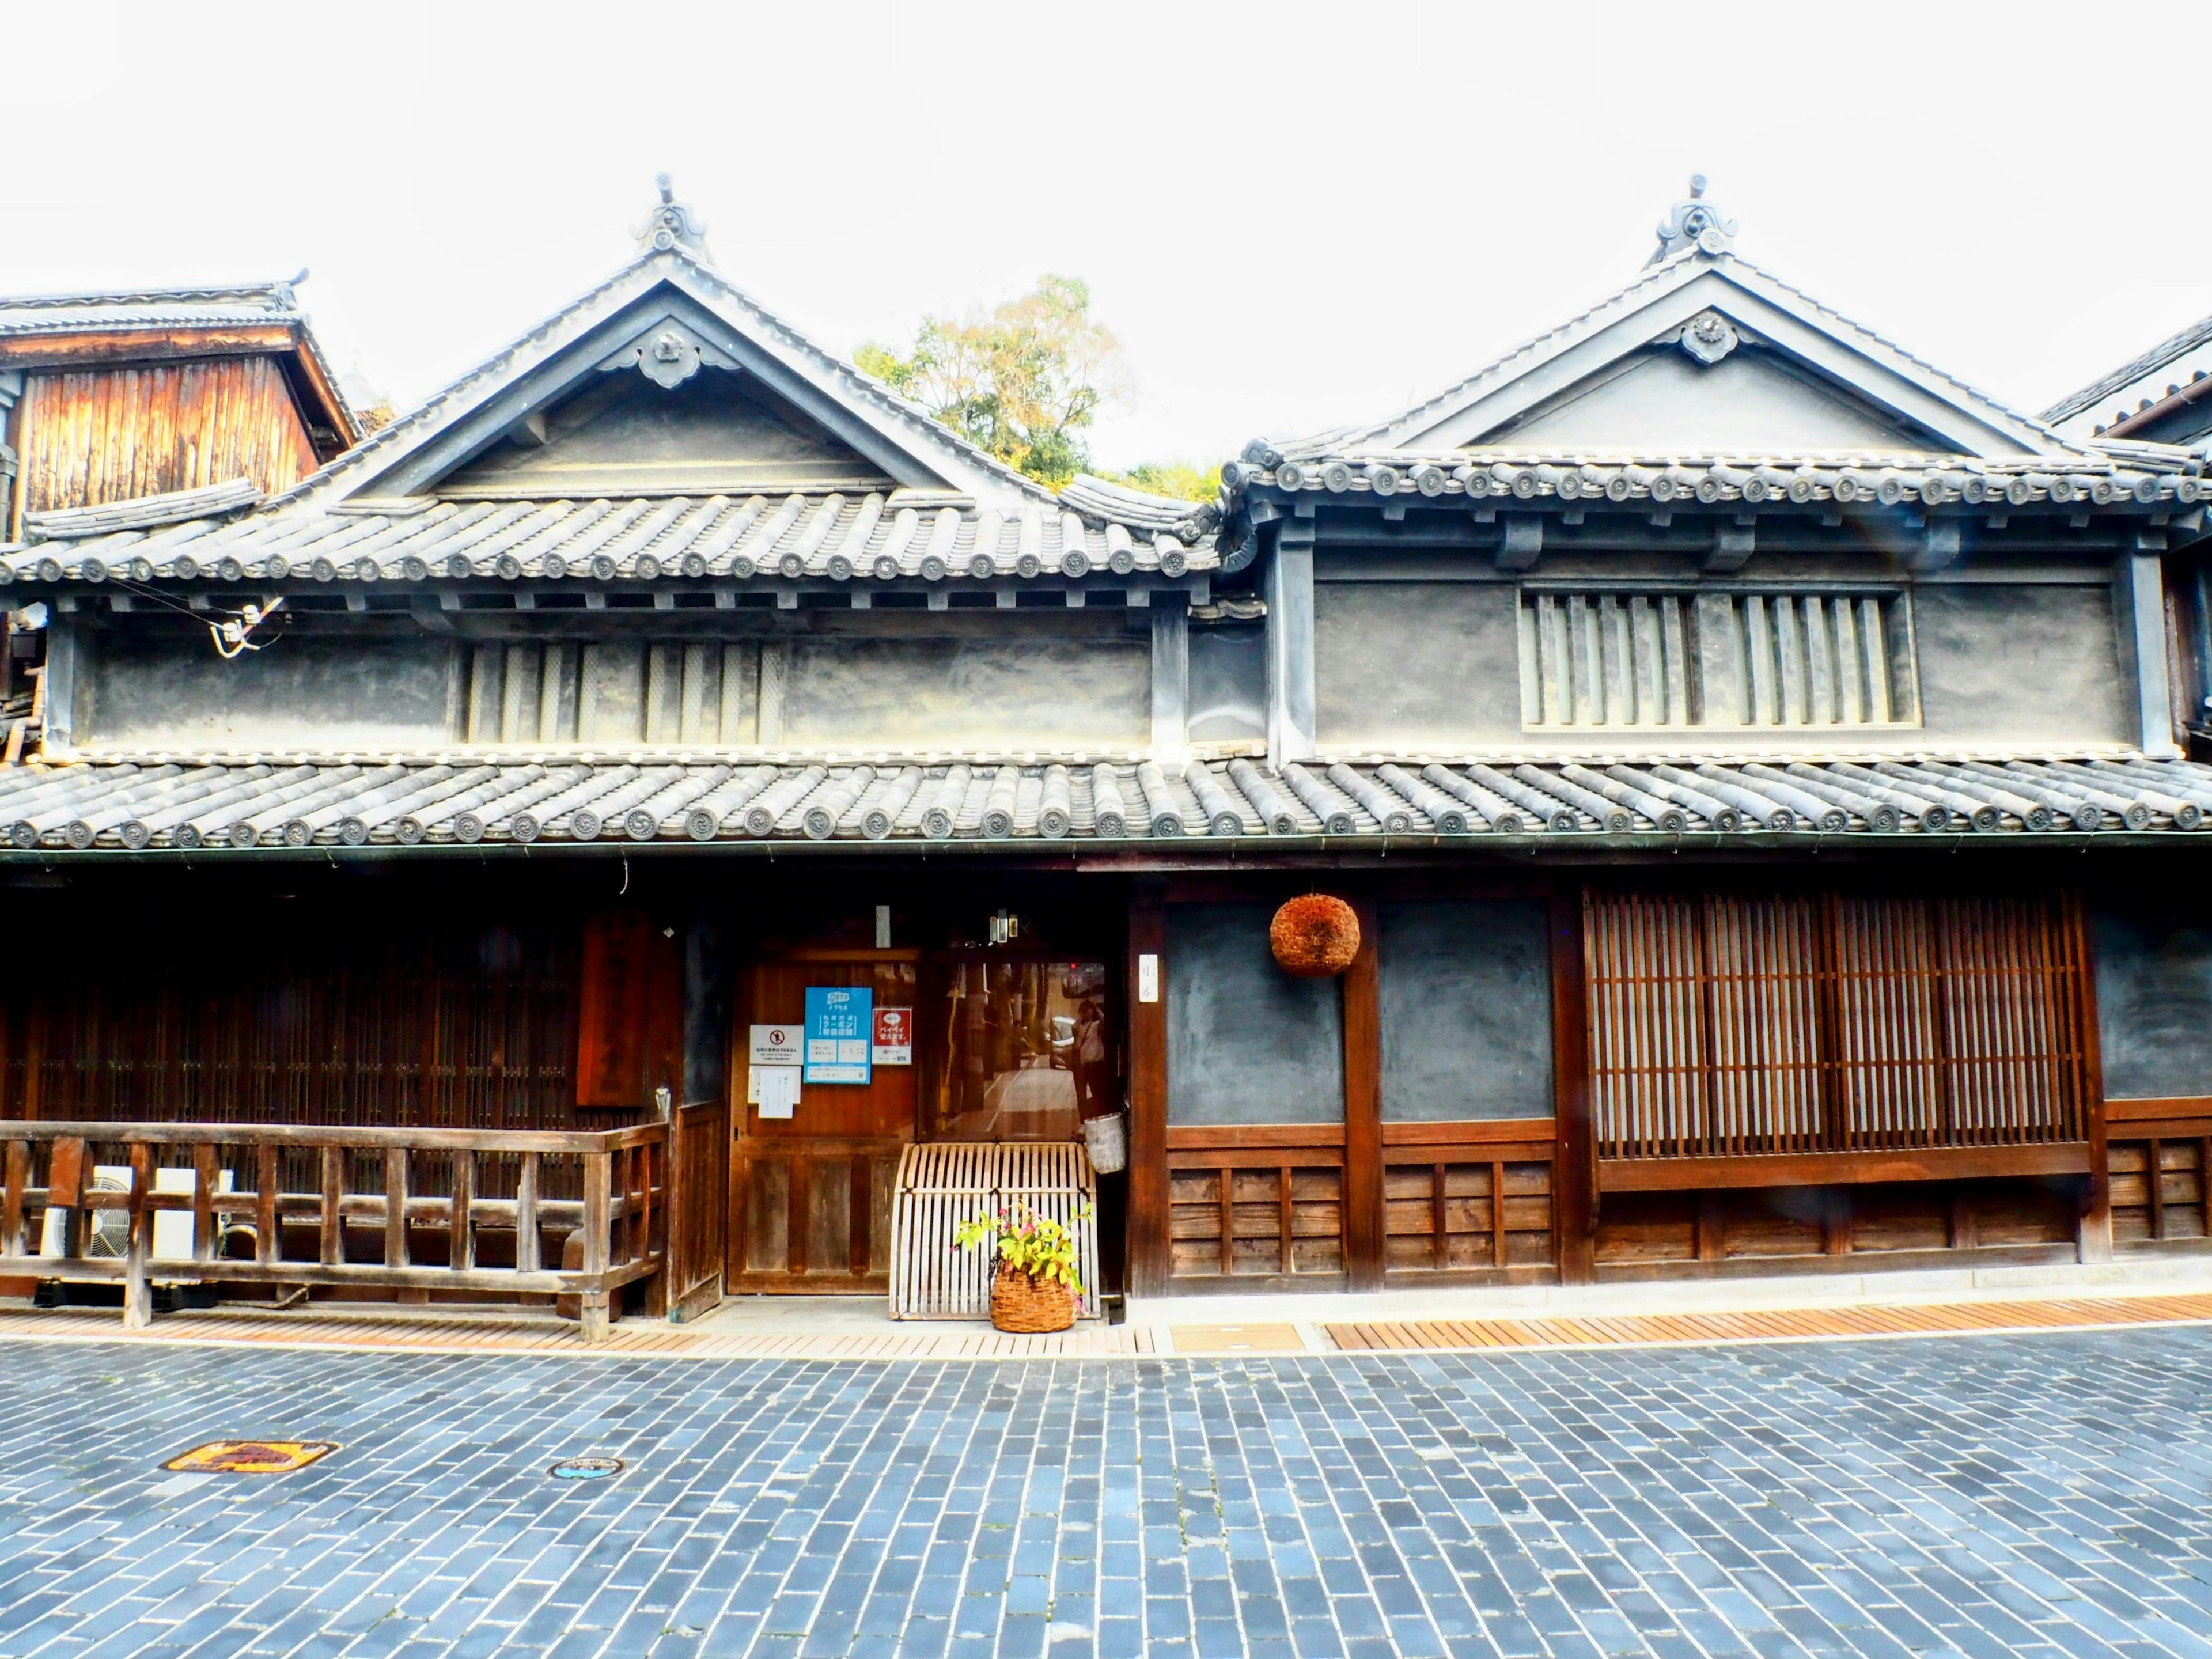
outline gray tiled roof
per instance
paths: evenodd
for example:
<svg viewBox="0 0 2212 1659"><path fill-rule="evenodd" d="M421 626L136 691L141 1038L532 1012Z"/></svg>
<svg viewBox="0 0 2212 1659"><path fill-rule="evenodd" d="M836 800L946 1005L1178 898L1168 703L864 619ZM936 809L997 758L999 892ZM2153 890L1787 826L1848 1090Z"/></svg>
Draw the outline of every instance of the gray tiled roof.
<svg viewBox="0 0 2212 1659"><path fill-rule="evenodd" d="M200 327L301 321L292 289L288 283L271 283L41 295L0 297L0 336L101 331L153 327Z"/></svg>
<svg viewBox="0 0 2212 1659"><path fill-rule="evenodd" d="M1934 759L1749 763L1466 762L1316 762L1270 770L1249 759L1193 764L1176 778L1151 762L757 760L642 752L621 758L456 754L410 759L167 758L21 768L0 775L0 844L21 851L76 848L185 849L507 843L821 842L1023 843L1319 839L1360 843L1405 838L1453 843L1705 836L1713 842L1850 837L2194 832L2212 811L2212 766L2134 758Z"/></svg>
<svg viewBox="0 0 2212 1659"><path fill-rule="evenodd" d="M1087 522L1073 511L1038 507L1008 513L951 505L945 494L847 494L467 502L420 497L390 502L356 501L336 511L261 512L241 519L197 518L169 527L40 544L0 555L0 571L10 580L362 579L364 561L374 580L585 577L603 580L687 577L972 578L1154 572L1171 577L1218 563L1211 533L1188 545L1170 533Z"/></svg>
<svg viewBox="0 0 2212 1659"><path fill-rule="evenodd" d="M1933 465L1926 455L1878 453L1696 455L1514 449L1405 451L1310 441L1270 466L1254 461L1230 463L1223 476L1237 489L1255 483L1297 491L1662 501L1894 504L2006 503L2153 507L2212 495L2212 483L2185 471L2190 458L2181 450L2136 443L2111 454L2029 457L2002 460L1948 457Z"/></svg>
<svg viewBox="0 0 2212 1659"><path fill-rule="evenodd" d="M2212 317L2207 317L2157 344L2143 354L2065 398L2043 412L2042 421L2055 425L2083 413L2135 384L2137 380L2212 340Z"/></svg>

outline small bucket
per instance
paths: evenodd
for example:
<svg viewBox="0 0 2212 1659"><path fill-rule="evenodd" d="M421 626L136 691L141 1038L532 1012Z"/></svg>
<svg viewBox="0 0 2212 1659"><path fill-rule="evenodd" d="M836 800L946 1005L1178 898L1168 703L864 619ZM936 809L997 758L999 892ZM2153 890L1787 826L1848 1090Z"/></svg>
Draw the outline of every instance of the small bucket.
<svg viewBox="0 0 2212 1659"><path fill-rule="evenodd" d="M1108 1115L1085 1120L1082 1126L1088 1156L1094 1170L1100 1174L1118 1173L1126 1168L1127 1154L1127 1112L1116 1112Z"/></svg>

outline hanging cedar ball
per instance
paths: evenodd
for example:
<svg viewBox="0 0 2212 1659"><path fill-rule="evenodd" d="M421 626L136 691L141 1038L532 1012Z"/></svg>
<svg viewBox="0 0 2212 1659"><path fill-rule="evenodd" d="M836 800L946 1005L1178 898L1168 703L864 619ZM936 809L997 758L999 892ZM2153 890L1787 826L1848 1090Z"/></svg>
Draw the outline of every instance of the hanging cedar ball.
<svg viewBox="0 0 2212 1659"><path fill-rule="evenodd" d="M1325 977L1341 974L1352 964L1360 945L1360 932L1357 916L1351 906L1334 896L1310 895L1289 900L1277 910L1270 927L1270 943L1276 961L1287 972L1297 976Z"/></svg>

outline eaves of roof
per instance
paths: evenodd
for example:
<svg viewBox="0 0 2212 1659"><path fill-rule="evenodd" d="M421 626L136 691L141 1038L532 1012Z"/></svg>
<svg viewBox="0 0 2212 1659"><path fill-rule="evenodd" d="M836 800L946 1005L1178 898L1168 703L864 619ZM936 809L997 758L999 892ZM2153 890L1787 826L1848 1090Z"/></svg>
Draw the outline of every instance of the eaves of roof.
<svg viewBox="0 0 2212 1659"><path fill-rule="evenodd" d="M0 582L368 581L718 579L991 580L1147 573L1173 578L1218 565L1215 537L1094 525L1067 508L1041 505L1011 513L949 503L941 491L853 494L473 501L416 497L385 504L357 499L344 512L295 508L231 517L211 514L149 528L117 527L112 520L142 502L83 511L86 534L0 551Z"/></svg>
<svg viewBox="0 0 2212 1659"><path fill-rule="evenodd" d="M1861 509L1982 505L2154 512L2194 504L2212 494L2197 459L2179 447L2136 443L2115 454L2086 453L1999 461L1921 454L1830 453L1697 455L1489 449L1413 452L1363 447L1228 463L1222 474L1233 495L1263 486L1289 494L1326 497L1457 496L1516 502L1840 505Z"/></svg>
<svg viewBox="0 0 2212 1659"><path fill-rule="evenodd" d="M1022 758L921 761L660 752L623 756L469 752L412 757L167 757L16 769L0 775L0 844L15 855L246 854L356 848L827 846L1048 852L1055 847L1206 846L1250 850L1404 846L1593 848L1633 845L1807 850L1842 842L1897 845L2189 839L2212 820L2212 768L2128 755L1759 763L1559 762L1319 761L1269 770L1249 760L1192 764L1176 776L1152 762Z"/></svg>
<svg viewBox="0 0 2212 1659"><path fill-rule="evenodd" d="M2084 413L2172 362L2212 341L2212 317L2204 318L2154 346L2144 353L2057 402L2044 411L2041 419L2052 426Z"/></svg>

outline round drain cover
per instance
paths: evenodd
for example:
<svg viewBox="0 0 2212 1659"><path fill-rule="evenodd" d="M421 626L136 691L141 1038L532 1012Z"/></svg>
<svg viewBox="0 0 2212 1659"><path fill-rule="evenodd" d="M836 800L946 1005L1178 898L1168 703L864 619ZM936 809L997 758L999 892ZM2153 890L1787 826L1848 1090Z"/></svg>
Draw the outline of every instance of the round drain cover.
<svg viewBox="0 0 2212 1659"><path fill-rule="evenodd" d="M623 1459L606 1456L580 1456L561 1460L549 1468L548 1474L554 1478L572 1480L588 1480L609 1478L622 1472L627 1466Z"/></svg>

